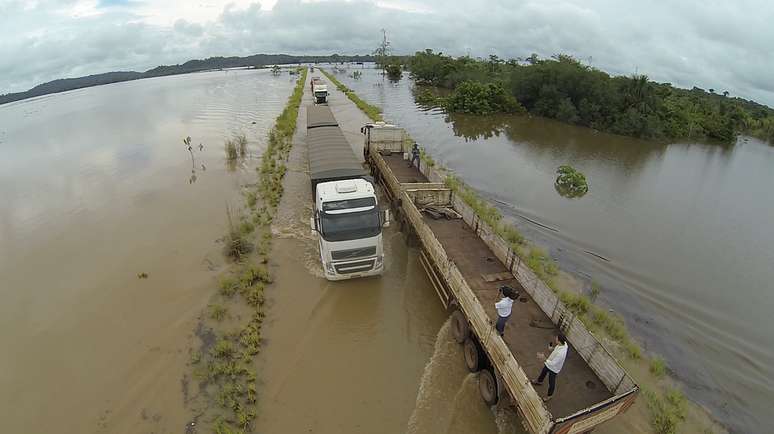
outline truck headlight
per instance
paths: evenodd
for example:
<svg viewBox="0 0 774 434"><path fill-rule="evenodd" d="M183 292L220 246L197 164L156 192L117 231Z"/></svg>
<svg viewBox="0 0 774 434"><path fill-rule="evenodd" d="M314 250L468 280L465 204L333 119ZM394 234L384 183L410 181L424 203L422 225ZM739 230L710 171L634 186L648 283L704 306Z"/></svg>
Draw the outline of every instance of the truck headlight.
<svg viewBox="0 0 774 434"><path fill-rule="evenodd" d="M334 264L331 262L325 262L325 267L326 271L330 274L336 274Z"/></svg>
<svg viewBox="0 0 774 434"><path fill-rule="evenodd" d="M380 255L376 257L375 264L375 268L381 268L383 265L383 260L384 256L382 255Z"/></svg>

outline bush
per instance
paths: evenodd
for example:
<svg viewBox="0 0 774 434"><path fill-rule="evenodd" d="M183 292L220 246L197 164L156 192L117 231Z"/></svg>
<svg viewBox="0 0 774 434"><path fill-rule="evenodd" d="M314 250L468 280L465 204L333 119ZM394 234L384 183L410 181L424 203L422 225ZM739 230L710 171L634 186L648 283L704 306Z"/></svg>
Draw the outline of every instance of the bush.
<svg viewBox="0 0 774 434"><path fill-rule="evenodd" d="M588 192L588 185L585 177L583 174L572 167L567 165L562 165L556 170L557 176L555 183L555 188L560 195L571 198L581 197Z"/></svg>
<svg viewBox="0 0 774 434"><path fill-rule="evenodd" d="M402 75L402 69L400 64L389 64L385 66L385 70L389 79L393 81L400 80Z"/></svg>
<svg viewBox="0 0 774 434"><path fill-rule="evenodd" d="M526 111L513 96L507 93L501 83L486 83L486 84L470 81L466 81L457 86L452 93L446 100L444 105L448 111L481 115L496 113L518 113Z"/></svg>

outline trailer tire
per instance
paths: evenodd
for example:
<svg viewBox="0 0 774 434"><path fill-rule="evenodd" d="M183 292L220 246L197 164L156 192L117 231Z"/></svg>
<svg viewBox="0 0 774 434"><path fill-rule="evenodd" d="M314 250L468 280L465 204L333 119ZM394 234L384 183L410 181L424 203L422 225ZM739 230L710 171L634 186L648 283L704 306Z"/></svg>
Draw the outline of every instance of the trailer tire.
<svg viewBox="0 0 774 434"><path fill-rule="evenodd" d="M487 358L479 344L472 336L465 339L463 346L463 353L466 365L469 371L473 373L478 372L484 368L487 364L488 359Z"/></svg>
<svg viewBox="0 0 774 434"><path fill-rule="evenodd" d="M452 332L454 339L457 343L461 344L468 338L470 334L470 330L468 322L464 314L459 310L455 310L451 316L451 322Z"/></svg>
<svg viewBox="0 0 774 434"><path fill-rule="evenodd" d="M481 370L478 377L479 391L485 403L490 407L496 405L499 399L497 382L491 369L487 368Z"/></svg>

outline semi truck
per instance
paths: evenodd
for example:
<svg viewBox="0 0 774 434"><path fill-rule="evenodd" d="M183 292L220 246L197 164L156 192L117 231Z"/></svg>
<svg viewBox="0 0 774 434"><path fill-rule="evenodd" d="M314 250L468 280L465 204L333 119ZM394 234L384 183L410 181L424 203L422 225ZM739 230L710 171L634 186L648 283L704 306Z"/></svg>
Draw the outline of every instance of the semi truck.
<svg viewBox="0 0 774 434"><path fill-rule="evenodd" d="M356 157L328 106L311 105L306 108L308 159L313 200L313 215L310 219L311 230L318 237L320 255L325 278L329 280L340 280L361 277L381 275L384 269L384 255L382 235L382 228L389 225L390 215L389 210L380 211L379 204L372 180Z"/></svg>
<svg viewBox="0 0 774 434"><path fill-rule="evenodd" d="M328 94L327 85L318 77L312 77L311 82L311 88L314 99L316 104L326 103Z"/></svg>

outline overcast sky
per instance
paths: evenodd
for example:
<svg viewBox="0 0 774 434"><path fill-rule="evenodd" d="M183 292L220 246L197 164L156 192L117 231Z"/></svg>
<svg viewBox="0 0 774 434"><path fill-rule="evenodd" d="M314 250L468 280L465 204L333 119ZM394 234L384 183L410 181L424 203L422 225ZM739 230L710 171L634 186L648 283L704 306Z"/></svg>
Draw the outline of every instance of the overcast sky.
<svg viewBox="0 0 774 434"><path fill-rule="evenodd" d="M247 0L25 0L0 0L0 93L20 91L49 80L119 70L145 70L161 64L174 64L197 58L268 53L309 54L368 54L378 45L381 27L387 29L395 54L407 54L427 47L455 55L524 57L534 52L544 57L559 53L571 54L613 74L645 73L653 79L687 87L712 88L774 105L774 0L715 1L711 0L509 0L401 0L321 1L273 0L259 3Z"/></svg>

